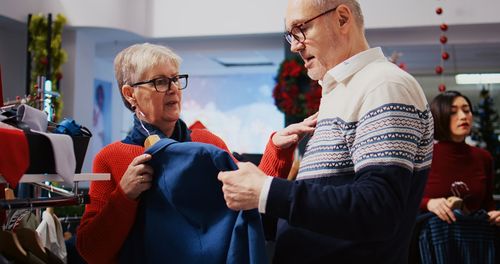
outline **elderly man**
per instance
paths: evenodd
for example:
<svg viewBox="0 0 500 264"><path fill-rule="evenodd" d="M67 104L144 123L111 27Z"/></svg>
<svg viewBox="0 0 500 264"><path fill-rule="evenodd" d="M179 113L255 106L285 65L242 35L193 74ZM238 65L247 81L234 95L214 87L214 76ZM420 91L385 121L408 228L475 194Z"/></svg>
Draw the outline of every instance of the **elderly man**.
<svg viewBox="0 0 500 264"><path fill-rule="evenodd" d="M256 208L262 213L280 218L276 240L275 263L406 263L409 241L432 158L433 121L422 89L413 77L388 61L379 48L369 48L364 32L363 16L358 2L354 0L289 0L286 16L286 39L291 43L291 50L301 56L311 78L322 79L322 98L316 128L301 162L297 180L292 182L266 175L254 166L247 163L239 163L239 170L219 173L227 205L234 210ZM300 135L287 128L273 135L273 139L287 139L282 134L289 132L289 141L294 142Z"/></svg>

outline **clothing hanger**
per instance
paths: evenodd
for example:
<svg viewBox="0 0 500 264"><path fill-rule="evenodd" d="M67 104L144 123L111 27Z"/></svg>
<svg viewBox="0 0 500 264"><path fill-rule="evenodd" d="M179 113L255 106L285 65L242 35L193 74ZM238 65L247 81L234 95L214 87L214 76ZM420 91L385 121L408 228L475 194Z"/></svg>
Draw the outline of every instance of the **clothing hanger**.
<svg viewBox="0 0 500 264"><path fill-rule="evenodd" d="M66 230L63 234L64 239L67 240L71 239L73 235L70 231L71 226L71 222L69 220L67 214L63 221L60 222L62 223L66 222L67 226L66 224Z"/></svg>
<svg viewBox="0 0 500 264"><path fill-rule="evenodd" d="M8 183L7 185L4 189L5 195L5 200L12 200L16 199L13 189L9 187Z"/></svg>
<svg viewBox="0 0 500 264"><path fill-rule="evenodd" d="M158 141L160 140L160 137L157 135L151 135L149 131L144 125L141 119L139 118L138 118L141 125L143 129L147 132L148 136L145 141L144 144L145 149L146 149L153 145ZM138 110L139 113L144 117L145 117L145 115L142 111Z"/></svg>
<svg viewBox="0 0 500 264"><path fill-rule="evenodd" d="M15 233L8 231L0 230L0 253L6 257L15 261L19 261L21 264L27 257L28 253L24 250L19 241Z"/></svg>
<svg viewBox="0 0 500 264"><path fill-rule="evenodd" d="M16 235L22 247L36 256L45 262L48 263L48 259L46 251L40 240L38 233L34 230L27 228L19 228L15 230Z"/></svg>

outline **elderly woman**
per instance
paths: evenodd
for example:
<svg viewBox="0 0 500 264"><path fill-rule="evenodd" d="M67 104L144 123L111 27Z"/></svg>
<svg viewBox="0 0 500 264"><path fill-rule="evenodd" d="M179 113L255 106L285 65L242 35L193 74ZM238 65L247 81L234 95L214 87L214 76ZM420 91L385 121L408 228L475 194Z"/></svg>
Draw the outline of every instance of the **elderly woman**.
<svg viewBox="0 0 500 264"><path fill-rule="evenodd" d="M432 164L424 194L420 208L424 211L429 211L437 215L440 219L449 223L456 221L456 217L446 198L453 195L452 189L456 189L455 194L463 197L466 208L471 211L482 209L488 212L491 224L500 226L500 211L496 210L492 195L494 174L493 167L493 158L486 150L466 144L465 139L471 132L473 121L472 105L467 97L456 91L448 91L437 96L431 103L431 109L435 125L435 132L434 137L438 142L434 145L433 158ZM451 187L456 184L456 188Z"/></svg>
<svg viewBox="0 0 500 264"><path fill-rule="evenodd" d="M90 263L114 263L118 261L119 253L134 224L141 194L150 188L154 171L147 163L151 159L150 155L144 154L144 143L149 135L158 135L162 138L167 137L180 142L192 141L211 144L228 151L226 144L218 137L204 129L188 130L185 123L180 119L181 109L182 90L187 87L188 75L179 73L180 57L166 47L146 43L133 45L120 52L114 60L116 78L125 106L134 113L134 126L124 140L109 144L95 156L93 171L97 173L111 173L111 181L96 181L91 183L89 193L92 201L86 207L77 235L77 248L85 260ZM290 169L294 147L301 136L312 131L316 121L309 119L274 133L266 148L266 152L259 167L269 175L285 177Z"/></svg>

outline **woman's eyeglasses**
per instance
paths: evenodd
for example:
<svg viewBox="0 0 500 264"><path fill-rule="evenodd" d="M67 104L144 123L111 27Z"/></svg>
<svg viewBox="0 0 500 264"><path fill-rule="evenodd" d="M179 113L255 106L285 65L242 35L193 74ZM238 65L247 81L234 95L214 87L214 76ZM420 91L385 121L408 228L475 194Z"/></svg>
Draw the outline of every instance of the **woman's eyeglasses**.
<svg viewBox="0 0 500 264"><path fill-rule="evenodd" d="M147 84L151 83L157 92L164 93L162 92L167 92L171 87L172 83L175 85L178 90L182 90L186 88L187 88L188 80L188 74L181 74L183 75L179 75L172 77L162 77L156 78L146 81L138 82L131 85L133 87L145 84Z"/></svg>

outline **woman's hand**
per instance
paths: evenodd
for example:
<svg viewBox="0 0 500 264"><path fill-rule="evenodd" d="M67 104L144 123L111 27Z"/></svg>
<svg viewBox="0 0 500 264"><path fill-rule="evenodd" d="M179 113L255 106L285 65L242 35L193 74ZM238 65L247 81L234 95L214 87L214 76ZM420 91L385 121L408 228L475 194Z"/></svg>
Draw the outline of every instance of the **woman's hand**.
<svg viewBox="0 0 500 264"><path fill-rule="evenodd" d="M313 115L308 117L301 122L300 123L292 124L285 128L275 133L272 138L273 144L279 148L284 149L289 147L294 144L295 144L307 134L313 133L316 125L317 121L318 112Z"/></svg>
<svg viewBox="0 0 500 264"><path fill-rule="evenodd" d="M427 204L427 209L431 212L438 216L441 220L445 221L450 224L456 221L456 218L454 214L450 208L447 203L447 200L444 198L438 198L434 199L430 199Z"/></svg>
<svg viewBox="0 0 500 264"><path fill-rule="evenodd" d="M147 154L143 154L136 157L130 164L124 174L120 182L120 186L126 196L131 199L134 200L138 198L140 194L151 187L152 176L153 174L153 170L151 166L144 164L151 159L151 155Z"/></svg>
<svg viewBox="0 0 500 264"><path fill-rule="evenodd" d="M490 216L489 220L492 225L500 226L500 211L496 210L494 210L489 212L488 211L489 218Z"/></svg>

